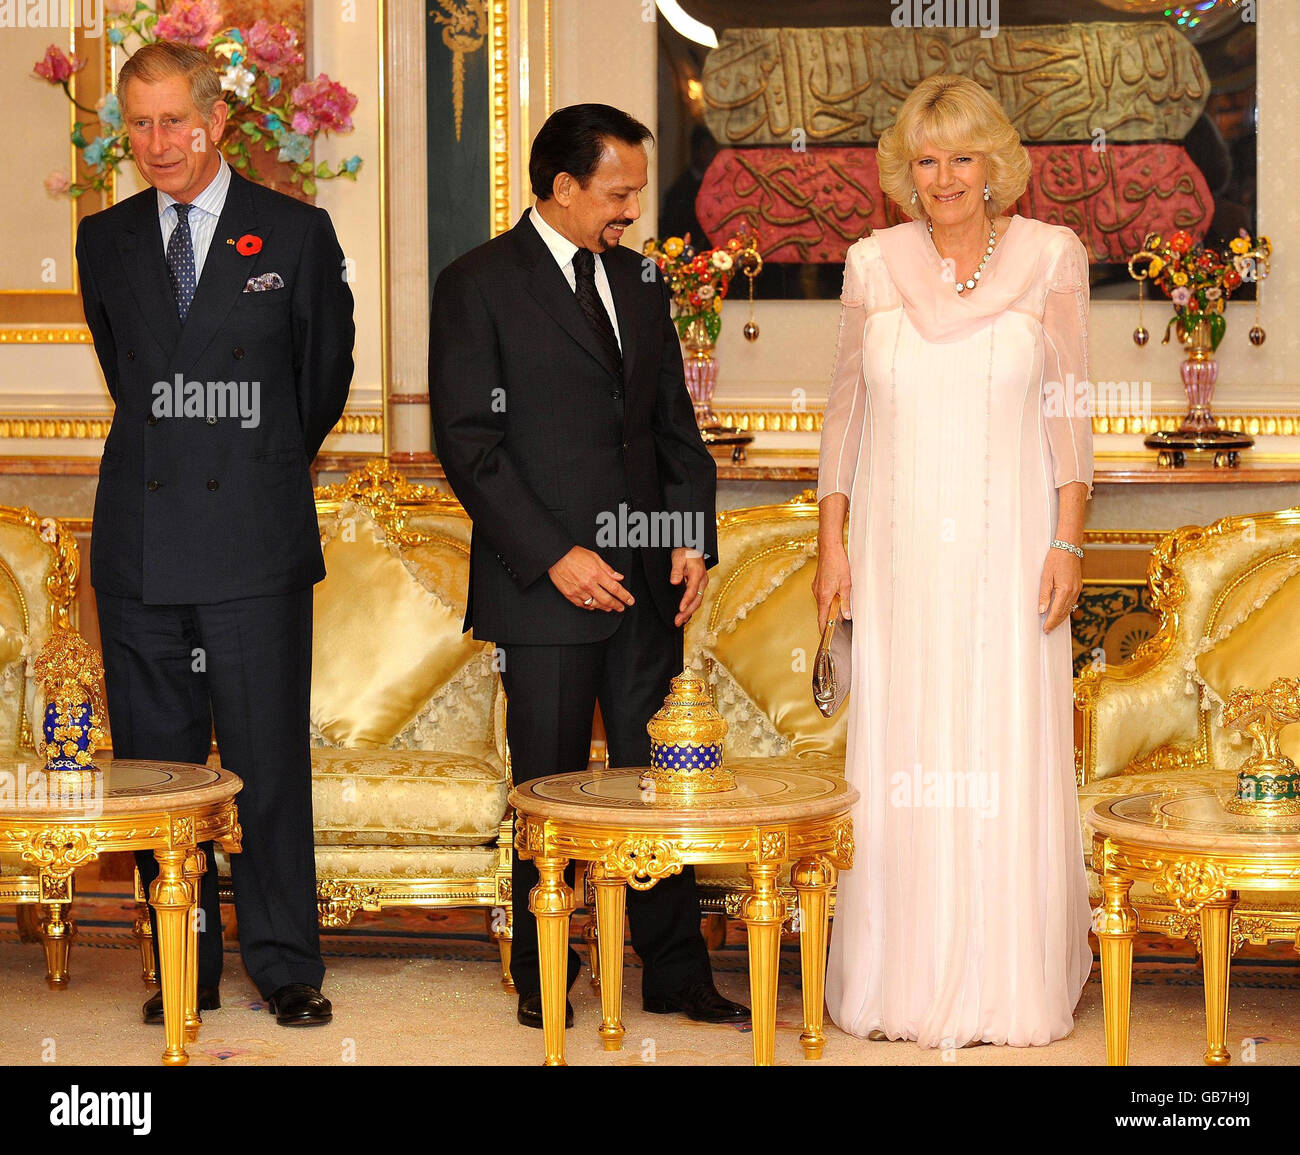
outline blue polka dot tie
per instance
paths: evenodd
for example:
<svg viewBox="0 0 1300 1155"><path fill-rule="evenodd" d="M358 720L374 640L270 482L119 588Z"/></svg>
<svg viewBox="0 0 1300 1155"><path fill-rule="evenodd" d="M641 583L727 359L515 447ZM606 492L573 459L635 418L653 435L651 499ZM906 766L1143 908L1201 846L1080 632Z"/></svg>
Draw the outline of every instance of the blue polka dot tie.
<svg viewBox="0 0 1300 1155"><path fill-rule="evenodd" d="M192 205L176 202L173 206L177 215L177 223L168 241L166 257L172 288L176 299L179 318L184 323L196 289L195 259L188 217Z"/></svg>

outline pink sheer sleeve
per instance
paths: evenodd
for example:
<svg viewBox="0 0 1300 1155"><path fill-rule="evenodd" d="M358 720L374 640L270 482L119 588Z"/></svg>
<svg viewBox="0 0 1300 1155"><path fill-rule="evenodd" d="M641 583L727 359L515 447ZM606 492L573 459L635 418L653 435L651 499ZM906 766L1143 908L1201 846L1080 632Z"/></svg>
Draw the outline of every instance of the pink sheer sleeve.
<svg viewBox="0 0 1300 1155"><path fill-rule="evenodd" d="M1044 426L1052 457L1054 485L1058 488L1075 481L1086 483L1091 497L1093 486L1091 387L1089 374L1087 325L1089 308L1088 262L1086 252L1078 236L1067 237L1048 275L1048 287L1043 319L1044 341L1044 368L1043 401Z"/></svg>
<svg viewBox="0 0 1300 1155"><path fill-rule="evenodd" d="M817 501L837 491L851 498L854 475L858 466L867 407L867 393L862 374L864 329L866 320L865 297L863 278L852 248L846 255L837 346L821 434L817 494Z"/></svg>

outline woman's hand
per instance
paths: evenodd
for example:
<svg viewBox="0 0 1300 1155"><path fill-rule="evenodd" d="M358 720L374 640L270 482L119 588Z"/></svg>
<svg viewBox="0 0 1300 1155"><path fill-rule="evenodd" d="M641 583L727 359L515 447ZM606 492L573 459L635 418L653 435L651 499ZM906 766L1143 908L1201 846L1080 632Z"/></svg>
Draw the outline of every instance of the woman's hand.
<svg viewBox="0 0 1300 1155"><path fill-rule="evenodd" d="M849 562L845 548L820 548L817 568L813 584L813 591L817 606L819 633L824 630L830 615L830 607L834 597L839 594L841 613L845 619L851 619L850 604L851 584Z"/></svg>
<svg viewBox="0 0 1300 1155"><path fill-rule="evenodd" d="M1038 608L1038 614L1048 613L1043 625L1044 632L1049 633L1066 620L1076 605L1082 589L1082 561L1074 555L1060 548L1049 548L1042 572Z"/></svg>

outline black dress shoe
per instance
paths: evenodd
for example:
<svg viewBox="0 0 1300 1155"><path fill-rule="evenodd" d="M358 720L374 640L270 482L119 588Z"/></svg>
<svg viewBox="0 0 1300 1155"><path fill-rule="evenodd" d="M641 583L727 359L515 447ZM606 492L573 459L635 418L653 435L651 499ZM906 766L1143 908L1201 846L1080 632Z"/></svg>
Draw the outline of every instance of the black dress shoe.
<svg viewBox="0 0 1300 1155"><path fill-rule="evenodd" d="M318 989L307 984L295 983L280 987L267 999L268 1010L275 1015L278 1025L293 1026L327 1025L332 1019L332 1007L330 1001L324 997Z"/></svg>
<svg viewBox="0 0 1300 1155"><path fill-rule="evenodd" d="M147 999L142 1009L144 1023L148 1025L164 1025L163 995L160 989ZM211 987L200 985L197 990L197 1009L201 1011L220 1009L219 987Z"/></svg>
<svg viewBox="0 0 1300 1155"><path fill-rule="evenodd" d="M643 1008L646 1012L656 1014L682 1013L694 1021L710 1023L732 1023L751 1019L751 1013L748 1008L723 997L709 980L698 980L673 996L643 1000Z"/></svg>
<svg viewBox="0 0 1300 1155"><path fill-rule="evenodd" d="M538 1029L543 1029L542 1004L540 992L520 993L518 1002L517 1019L521 1025ZM572 1028L574 1020L574 1012L570 1001L566 997L565 1006L565 1029Z"/></svg>

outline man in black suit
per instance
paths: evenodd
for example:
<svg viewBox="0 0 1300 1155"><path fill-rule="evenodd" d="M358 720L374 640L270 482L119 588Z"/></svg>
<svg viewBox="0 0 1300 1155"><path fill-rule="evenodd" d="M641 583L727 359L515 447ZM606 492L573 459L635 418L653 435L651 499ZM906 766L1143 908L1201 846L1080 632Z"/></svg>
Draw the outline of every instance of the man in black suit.
<svg viewBox="0 0 1300 1155"><path fill-rule="evenodd" d="M217 150L227 116L217 75L202 50L163 41L140 48L122 67L117 88L137 167L151 188L81 222L77 255L85 315L116 411L103 453L90 547L115 757L205 763L214 727L223 765L244 779L238 799L244 851L230 857L241 950L249 974L281 1025L328 1023L316 909L309 745L312 585L325 577L308 466L344 408L353 371L352 295L343 275L343 257L327 213L237 176ZM218 1008L223 943L212 844L204 843L208 867L202 883L198 971L200 1009ZM151 854L136 857L146 887L158 872ZM146 1022L162 1022L160 994L144 1006Z"/></svg>
<svg viewBox="0 0 1300 1155"><path fill-rule="evenodd" d="M441 272L433 294L429 388L436 445L449 483L473 520L466 629L499 647L514 781L586 768L594 706L599 701L613 766L649 764L647 725L683 664L683 624L700 605L708 567L716 563L715 468L694 420L666 286L656 266L618 243L639 213L638 194L647 184L646 127L606 104L563 108L549 118L532 144L529 175L537 204L509 231L465 254ZM689 867L646 892L630 891L627 901L633 944L644 963L644 1009L718 1023L747 1017L749 1011L716 992L703 939L693 870ZM514 941L511 971L519 993L519 1022L542 1026L536 926L527 904L538 876L532 862L516 858L513 877ZM674 514L680 540L642 542L610 529L633 524L664 524ZM572 987L580 961L570 950L568 982Z"/></svg>

